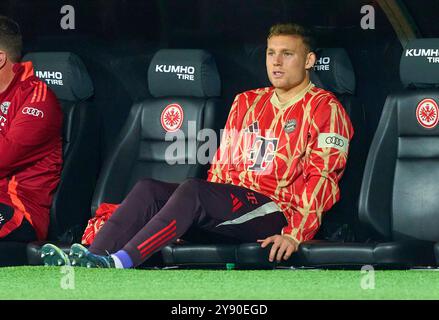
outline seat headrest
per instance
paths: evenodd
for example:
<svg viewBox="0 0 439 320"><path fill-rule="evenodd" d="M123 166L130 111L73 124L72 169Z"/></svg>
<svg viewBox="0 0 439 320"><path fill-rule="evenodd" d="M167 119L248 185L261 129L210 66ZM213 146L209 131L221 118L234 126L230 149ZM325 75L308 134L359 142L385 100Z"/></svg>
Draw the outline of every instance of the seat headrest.
<svg viewBox="0 0 439 320"><path fill-rule="evenodd" d="M317 60L314 66L314 72L320 80L322 84L316 83L316 85L323 85L323 88L334 93L341 94L347 93L352 94L355 92L356 81L351 61L345 49L341 48L322 48L317 50ZM313 80L312 75L311 78Z"/></svg>
<svg viewBox="0 0 439 320"><path fill-rule="evenodd" d="M213 97L220 96L221 86L220 79L215 61L212 55L204 50L186 49L162 49L155 54L150 64L148 72L148 79L150 94L155 97L176 96L209 97Z"/></svg>
<svg viewBox="0 0 439 320"><path fill-rule="evenodd" d="M32 61L34 67L35 75L39 78L46 81L49 86L60 100L77 101L85 100L93 95L94 89L92 82L85 66L81 59L75 54L68 52L36 52L24 55L23 61Z"/></svg>
<svg viewBox="0 0 439 320"><path fill-rule="evenodd" d="M430 87L439 85L439 38L426 38L422 39L416 39L409 41L409 42L404 49L400 62L400 77L402 84L406 87L412 86L417 87Z"/></svg>

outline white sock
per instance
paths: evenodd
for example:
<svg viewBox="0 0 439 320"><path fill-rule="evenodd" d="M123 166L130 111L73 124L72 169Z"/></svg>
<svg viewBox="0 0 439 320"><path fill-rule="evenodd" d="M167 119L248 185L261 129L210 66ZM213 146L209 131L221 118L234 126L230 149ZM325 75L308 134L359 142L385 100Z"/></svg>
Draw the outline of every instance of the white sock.
<svg viewBox="0 0 439 320"><path fill-rule="evenodd" d="M111 257L113 260L116 268L121 269L123 269L124 268L122 263L121 261L116 255L112 254Z"/></svg>

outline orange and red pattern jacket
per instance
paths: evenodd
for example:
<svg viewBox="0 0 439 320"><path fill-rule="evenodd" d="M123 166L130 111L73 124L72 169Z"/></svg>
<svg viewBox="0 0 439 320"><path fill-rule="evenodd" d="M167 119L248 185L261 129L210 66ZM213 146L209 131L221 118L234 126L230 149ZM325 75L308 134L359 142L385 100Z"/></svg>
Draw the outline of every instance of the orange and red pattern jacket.
<svg viewBox="0 0 439 320"><path fill-rule="evenodd" d="M339 199L340 194L338 184L346 164L349 146L354 131L350 119L341 104L332 93L316 87L311 83L287 103L280 103L273 87L251 90L237 95L232 105L222 137L220 146L216 153L208 175L208 181L232 184L245 187L270 197L284 214L289 224L279 232L292 238L299 243L313 238L320 226L323 212L329 210Z"/></svg>
<svg viewBox="0 0 439 320"><path fill-rule="evenodd" d="M49 211L51 206L53 195L59 182L62 165L62 111L55 95L47 86L47 84L34 76L32 62L15 63L13 69L15 77L5 91L0 94L0 202L8 205L14 208L14 216L0 228L0 237L4 237L20 225L24 217L36 230L37 237L41 240L46 238L49 224Z"/></svg>
<svg viewBox="0 0 439 320"><path fill-rule="evenodd" d="M99 231L105 223L109 219L119 206L119 204L103 203L97 209L94 217L89 220L86 228L83 234L81 241L82 245L91 245Z"/></svg>

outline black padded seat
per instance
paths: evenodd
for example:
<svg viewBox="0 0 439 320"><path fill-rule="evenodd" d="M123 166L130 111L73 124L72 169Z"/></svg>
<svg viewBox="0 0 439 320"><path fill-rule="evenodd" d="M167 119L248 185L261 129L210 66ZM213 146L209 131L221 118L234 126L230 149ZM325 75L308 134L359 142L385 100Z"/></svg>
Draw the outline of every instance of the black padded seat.
<svg viewBox="0 0 439 320"><path fill-rule="evenodd" d="M204 142L195 137L190 137L190 131L196 135L202 129L209 128L218 131L223 124L216 123L228 111L224 109L220 98L221 84L216 64L211 54L203 50L181 49L162 49L157 52L152 59L149 67L148 80L150 92L153 97L134 104L117 140L112 151L107 158L97 184L92 203L92 213L96 211L101 203L120 203L135 184L141 179L147 178L170 182L179 183L190 177L202 178L207 175L208 166L197 161L197 150ZM183 113L181 126L179 132L184 133L185 153L174 158L178 162L170 164L165 157L165 151L176 140L166 140L166 135L177 135L172 128L167 132L163 123L166 109L173 105L179 105ZM190 149L186 143L195 143L195 148ZM182 79L193 76L192 80Z"/></svg>
<svg viewBox="0 0 439 320"><path fill-rule="evenodd" d="M237 253L237 266L241 268L253 268L261 266L282 267L292 266L297 268L304 267L329 268L360 268L366 265L372 265L377 268L391 268L395 269L404 268L408 268L414 266L430 266L433 262L431 254L433 246L432 242L398 242L376 243L341 243L319 240L311 240L301 244L299 249L288 261L284 261L280 263L270 263L267 258L269 253L269 248L263 249L256 243L252 243L239 246Z"/></svg>
<svg viewBox="0 0 439 320"><path fill-rule="evenodd" d="M165 266L191 267L196 266L200 268L224 268L228 263L237 264L236 254L239 246L237 245L223 244L225 245L207 244L198 245L196 244L186 244L182 245L170 245L163 248L161 252Z"/></svg>
<svg viewBox="0 0 439 320"><path fill-rule="evenodd" d="M64 115L63 122L63 167L58 187L53 199L49 229L48 240L59 240L65 237L73 238L75 233L84 228L88 219L88 213L99 170L99 124L96 106L93 101L94 87L86 67L80 57L70 52L36 52L27 54L24 59L32 61L34 66L36 75L47 82L58 98Z"/></svg>
<svg viewBox="0 0 439 320"><path fill-rule="evenodd" d="M377 243L344 243L319 240L311 240L301 244L298 251L287 261L278 262L269 262L268 257L271 246L263 249L256 243L249 243L238 245L172 245L165 247L162 251L164 264L168 266L211 268L227 268L227 264L234 264L234 268L245 269L272 269L278 267L311 268L329 268L360 269L366 265L371 265L377 268L403 269L415 266L431 266L434 262L431 253L433 249L433 242L399 242ZM436 249L439 258L439 244Z"/></svg>
<svg viewBox="0 0 439 320"><path fill-rule="evenodd" d="M340 201L335 204L328 212L324 214L321 227L315 238L320 240L357 241L363 238L361 225L358 216L358 203L363 173L371 138L367 129L367 125L364 106L355 94L356 88L356 80L354 70L351 61L347 52L344 48L321 48L317 50L317 60L312 73L311 71L311 81L317 86L334 93L343 106L349 116L355 132L353 138L350 143L349 157L344 174L339 184L340 188Z"/></svg>
<svg viewBox="0 0 439 320"><path fill-rule="evenodd" d="M211 54L202 50L180 49L176 50L166 49L157 51L149 65L148 78L150 92L152 97L136 103L131 108L129 115L102 168L91 203L87 210L88 218L91 218L102 203L120 204L133 186L141 179L153 179L170 182L179 183L189 178L205 178L209 166L197 160L198 149L205 143L196 136L203 129L208 128L218 131L223 124L219 122L227 111L223 106L220 98L221 84L216 64ZM185 152L172 159L166 159L166 151L176 140L176 136L185 147ZM42 244L34 244L28 249L29 261L33 264L41 264L40 249ZM179 120L174 127L166 122L167 112L180 115ZM65 248L64 243L54 243ZM144 266L150 266L153 262L149 261ZM195 148L189 148L188 143L193 144ZM169 164L169 160L179 161ZM183 137L178 137L183 132Z"/></svg>
<svg viewBox="0 0 439 320"><path fill-rule="evenodd" d="M19 242L8 242L4 241L0 243L0 267L18 266L27 265L27 256L26 251L27 243Z"/></svg>
<svg viewBox="0 0 439 320"><path fill-rule="evenodd" d="M430 64L425 52L431 48L439 48L439 39L419 39L410 42L404 51L401 60L401 80L406 88L403 92L388 95L381 118L368 155L364 172L359 201L359 218L369 239L367 242L308 241L301 244L298 251L290 259L278 266L344 268L372 265L384 268L407 268L432 265L435 259L433 247L434 242L439 241L439 203L436 196L439 191L439 166L437 160L439 156L439 129L438 125L439 109L437 105L439 101L439 64ZM266 268L270 266L268 259L269 248L262 249L258 243L240 245L236 247L236 265L247 268ZM184 261L179 251L184 252L182 247L166 248L166 264L182 264ZM197 256L190 258L194 265L205 263L205 256L197 262L193 260L203 255L202 248L197 247ZM413 55L413 50L424 52L424 56L419 54ZM179 261L170 261L169 257L179 257ZM186 258L189 262L190 250L186 250ZM218 256L213 254L212 258L218 263ZM212 247L206 247L206 252L212 251ZM437 244L436 255L439 249Z"/></svg>
<svg viewBox="0 0 439 320"><path fill-rule="evenodd" d="M36 52L25 54L23 61L32 61L34 67L35 75L45 81L58 98L63 112L63 166L60 182L54 196L50 214L50 222L48 236L49 240L57 241L64 236L73 237L74 230L83 229L88 218L87 211L90 206L93 190L97 179L99 150L98 127L96 109L91 99L94 89L86 68L81 59L75 54L68 52ZM26 244L17 244L17 251L8 251L12 244L4 244L0 241L0 251L3 258L0 258L0 266L13 265L22 265L27 263L26 254Z"/></svg>
<svg viewBox="0 0 439 320"><path fill-rule="evenodd" d="M436 263L439 267L439 242L435 244L434 249L435 256L436 262Z"/></svg>

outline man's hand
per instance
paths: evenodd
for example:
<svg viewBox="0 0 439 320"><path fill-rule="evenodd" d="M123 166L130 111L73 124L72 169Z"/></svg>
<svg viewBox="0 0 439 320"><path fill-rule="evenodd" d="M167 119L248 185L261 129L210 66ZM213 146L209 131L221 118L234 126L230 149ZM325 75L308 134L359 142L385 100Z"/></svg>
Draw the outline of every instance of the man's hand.
<svg viewBox="0 0 439 320"><path fill-rule="evenodd" d="M298 243L291 238L287 236L283 235L274 235L262 240L257 240L257 242L261 243L261 248L265 248L268 244L273 243L269 256L269 261L272 262L276 256L276 261L279 262L284 258L284 260L288 260L292 254L298 250Z"/></svg>

